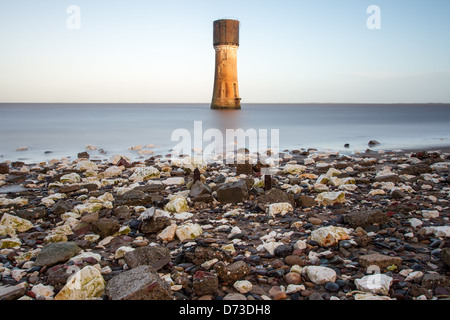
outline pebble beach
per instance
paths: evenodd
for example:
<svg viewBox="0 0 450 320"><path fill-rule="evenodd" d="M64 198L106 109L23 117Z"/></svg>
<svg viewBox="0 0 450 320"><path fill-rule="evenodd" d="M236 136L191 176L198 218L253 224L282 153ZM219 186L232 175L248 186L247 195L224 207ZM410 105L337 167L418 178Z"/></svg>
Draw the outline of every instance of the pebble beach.
<svg viewBox="0 0 450 320"><path fill-rule="evenodd" d="M279 163L269 181L262 173L266 165L262 162L227 164L222 161L207 163L188 157L175 161L164 155L152 155L133 160L119 154L93 159L87 150L79 153L76 159L64 158L38 163L4 161L0 166L0 300L441 300L450 298L450 166L450 150L369 151L348 155L311 149L283 150Z"/></svg>

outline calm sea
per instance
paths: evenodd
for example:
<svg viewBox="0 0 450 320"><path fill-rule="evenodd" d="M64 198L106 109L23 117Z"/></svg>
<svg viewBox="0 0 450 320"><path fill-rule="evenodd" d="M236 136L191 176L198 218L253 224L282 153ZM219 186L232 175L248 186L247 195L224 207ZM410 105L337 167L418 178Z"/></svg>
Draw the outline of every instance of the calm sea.
<svg viewBox="0 0 450 320"><path fill-rule="evenodd" d="M157 145L149 150L154 150L156 154L165 154L179 142L170 140L174 129L184 128L193 133L195 121L202 121L202 127L204 131L210 128L217 128L223 132L228 129L279 129L280 150L289 149L313 148L351 153L355 150L366 151L369 140L377 140L382 144L372 149L379 150L422 148L437 148L450 145L450 104L401 104L397 105L353 104L244 104L241 110L228 111L210 110L209 104L0 104L0 162L5 160L40 161L70 156L75 159L78 152L86 151L86 145L92 145L104 150L107 154L102 154L97 151L89 151L92 157L102 159L114 153L126 154L132 157L139 156L138 152L128 148L138 145ZM22 147L27 147L25 151L15 151ZM348 143L350 148L343 148Z"/></svg>

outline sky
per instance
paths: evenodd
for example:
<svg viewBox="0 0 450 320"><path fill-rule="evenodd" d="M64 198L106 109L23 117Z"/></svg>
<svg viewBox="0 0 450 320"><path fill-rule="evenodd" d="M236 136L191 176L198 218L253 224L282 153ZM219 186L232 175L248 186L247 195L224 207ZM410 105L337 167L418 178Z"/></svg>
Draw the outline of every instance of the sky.
<svg viewBox="0 0 450 320"><path fill-rule="evenodd" d="M0 102L97 102L120 103L205 103L211 102L214 77L214 51L212 41L213 21L222 18L234 18L240 20L240 46L238 52L238 66L239 88L243 103L450 103L450 0L227 0L121 0L0 0ZM378 20L373 11L366 12L371 4L380 8ZM80 10L78 16L67 9L74 5ZM368 21L377 23L375 30L368 27Z"/></svg>

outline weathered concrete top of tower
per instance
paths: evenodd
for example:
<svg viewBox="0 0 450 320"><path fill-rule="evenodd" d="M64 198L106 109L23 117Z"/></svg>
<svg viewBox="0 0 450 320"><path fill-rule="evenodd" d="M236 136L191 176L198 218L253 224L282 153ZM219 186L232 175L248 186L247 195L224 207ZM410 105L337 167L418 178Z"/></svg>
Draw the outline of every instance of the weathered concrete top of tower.
<svg viewBox="0 0 450 320"><path fill-rule="evenodd" d="M224 44L239 45L239 21L231 19L223 19L214 21L214 40L213 42L214 46Z"/></svg>

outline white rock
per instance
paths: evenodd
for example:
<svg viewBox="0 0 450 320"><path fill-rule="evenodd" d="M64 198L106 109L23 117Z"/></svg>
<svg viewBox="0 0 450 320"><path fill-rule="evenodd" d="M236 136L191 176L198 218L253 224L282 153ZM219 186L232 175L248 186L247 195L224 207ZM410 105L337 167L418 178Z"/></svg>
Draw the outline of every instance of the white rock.
<svg viewBox="0 0 450 320"><path fill-rule="evenodd" d="M174 214L174 219L179 220L185 220L189 219L193 217L193 214L189 212L182 212Z"/></svg>
<svg viewBox="0 0 450 320"><path fill-rule="evenodd" d="M305 286L303 285L299 285L289 284L286 289L286 294L292 294L301 291L305 290Z"/></svg>
<svg viewBox="0 0 450 320"><path fill-rule="evenodd" d="M7 213L4 213L0 221L0 225L11 228L17 232L25 232L32 228L33 228L33 224L28 220L21 218L17 216L11 215Z"/></svg>
<svg viewBox="0 0 450 320"><path fill-rule="evenodd" d="M333 177L339 176L342 172L334 168L329 168L329 169L325 175L326 177L330 177L328 178L335 176Z"/></svg>
<svg viewBox="0 0 450 320"><path fill-rule="evenodd" d="M435 210L422 210L422 215L424 218L431 219L438 218L440 214L439 215L439 211Z"/></svg>
<svg viewBox="0 0 450 320"><path fill-rule="evenodd" d="M341 240L345 240L349 239L349 235L347 229L340 227L329 226L325 227L322 227L311 232L311 239L318 242L322 246L333 246L337 244Z"/></svg>
<svg viewBox="0 0 450 320"><path fill-rule="evenodd" d="M204 173L206 172L207 164L203 158L202 156L196 156L192 157L188 156L183 158L179 158L175 156L171 158L172 164L174 166L176 166L189 171L194 171L196 168L199 169L200 173Z"/></svg>
<svg viewBox="0 0 450 320"><path fill-rule="evenodd" d="M189 211L189 207L186 199L182 196L178 196L174 197L166 204L164 208L166 211L180 213Z"/></svg>
<svg viewBox="0 0 450 320"><path fill-rule="evenodd" d="M383 296L375 295L371 293L367 293L363 294L362 293L358 293L354 295L354 299L357 300L392 300L391 298L387 296Z"/></svg>
<svg viewBox="0 0 450 320"><path fill-rule="evenodd" d="M315 200L317 201L319 205L331 205L345 202L345 194L342 190L338 192L323 192L318 195Z"/></svg>
<svg viewBox="0 0 450 320"><path fill-rule="evenodd" d="M88 144L88 145L85 146L86 150L92 150L90 151L98 150L98 148L96 146Z"/></svg>
<svg viewBox="0 0 450 320"><path fill-rule="evenodd" d="M0 249L11 248L19 248L21 245L22 244L20 239L16 238L6 238L4 239L0 239Z"/></svg>
<svg viewBox="0 0 450 320"><path fill-rule="evenodd" d="M306 166L297 164L288 164L284 167L283 172L283 173L294 174L299 174L305 171L306 170Z"/></svg>
<svg viewBox="0 0 450 320"><path fill-rule="evenodd" d="M298 249L301 250L306 249L307 245L305 241L303 240L298 240L294 245L294 249Z"/></svg>
<svg viewBox="0 0 450 320"><path fill-rule="evenodd" d="M76 166L76 170L81 171L87 171L91 170L93 171L97 171L98 169L97 165L93 162L88 160L84 160L79 162L78 162Z"/></svg>
<svg viewBox="0 0 450 320"><path fill-rule="evenodd" d="M329 187L325 184L321 183L314 183L313 187L314 191L324 193L329 191ZM317 202L317 199L316 200Z"/></svg>
<svg viewBox="0 0 450 320"><path fill-rule="evenodd" d="M49 285L47 286L44 285L40 283L41 284L36 285L35 284L31 290L37 297L41 296L42 297L48 298L52 298L54 294L54 287Z"/></svg>
<svg viewBox="0 0 450 320"><path fill-rule="evenodd" d="M408 220L408 221L413 228L416 228L422 226L423 222L419 219L415 218L412 218Z"/></svg>
<svg viewBox="0 0 450 320"><path fill-rule="evenodd" d="M424 227L426 234L431 234L432 232L435 236L440 237L450 237L450 226L439 226L435 227Z"/></svg>
<svg viewBox="0 0 450 320"><path fill-rule="evenodd" d="M219 261L217 258L213 258L213 259L206 261L203 263L201 265L202 268L209 269L216 263Z"/></svg>
<svg viewBox="0 0 450 320"><path fill-rule="evenodd" d="M388 276L384 274L372 274L364 277L360 279L355 279L354 282L358 290L375 294L388 295L390 287L393 281L393 278Z"/></svg>
<svg viewBox="0 0 450 320"><path fill-rule="evenodd" d="M140 182L152 179L156 179L160 178L160 171L157 169L151 166L147 167L142 167L136 168L136 169L130 178L131 181L136 182Z"/></svg>
<svg viewBox="0 0 450 320"><path fill-rule="evenodd" d="M97 260L98 262L101 260L101 256L102 255L91 252L84 252L76 256L71 258L70 261L72 261L75 263L81 262L86 258L93 258Z"/></svg>
<svg viewBox="0 0 450 320"><path fill-rule="evenodd" d="M79 183L81 181L81 177L76 173L71 173L69 174L68 174L61 176L60 181L63 183Z"/></svg>
<svg viewBox="0 0 450 320"><path fill-rule="evenodd" d="M285 215L287 213L293 211L293 208L291 204L286 202L282 203L274 203L269 205L268 214L268 215L273 217L274 216L277 214Z"/></svg>
<svg viewBox="0 0 450 320"><path fill-rule="evenodd" d="M405 281L414 281L415 279L419 279L423 277L424 273L420 271L414 271L410 273L409 273L407 277L406 276Z"/></svg>
<svg viewBox="0 0 450 320"><path fill-rule="evenodd" d="M188 239L194 239L203 233L203 231L200 225L192 223L188 223L177 227L176 231L176 235L180 241L182 241Z"/></svg>
<svg viewBox="0 0 450 320"><path fill-rule="evenodd" d="M252 290L252 284L250 281L244 280L237 280L233 285L234 288L242 294L248 293L248 292Z"/></svg>
<svg viewBox="0 0 450 320"><path fill-rule="evenodd" d="M303 267L302 267L298 265L293 265L290 270L290 272L295 272L301 275L303 272Z"/></svg>
<svg viewBox="0 0 450 320"><path fill-rule="evenodd" d="M234 255L236 252L235 248L233 244L228 244L221 247L221 249L225 251L231 255Z"/></svg>
<svg viewBox="0 0 450 320"><path fill-rule="evenodd" d="M240 228L236 226L234 227L233 227L227 237L227 238L231 238L232 237L236 234L238 234L242 232Z"/></svg>
<svg viewBox="0 0 450 320"><path fill-rule="evenodd" d="M11 199L4 198L0 198L0 206L23 206L28 205L28 200L24 198L18 197L17 198Z"/></svg>
<svg viewBox="0 0 450 320"><path fill-rule="evenodd" d="M120 176L122 173L122 168L117 166L113 166L108 168L103 172L103 177L106 178L111 178Z"/></svg>
<svg viewBox="0 0 450 320"><path fill-rule="evenodd" d="M162 181L163 184L168 185L184 185L185 183L185 179L181 177L171 177Z"/></svg>
<svg viewBox="0 0 450 320"><path fill-rule="evenodd" d="M131 163L131 159L126 156L118 154L113 154L115 155L110 156L108 160L109 163L115 165L117 165L122 158L128 162L129 163Z"/></svg>
<svg viewBox="0 0 450 320"><path fill-rule="evenodd" d="M369 193L370 196L380 195L384 195L387 193L382 189L373 189L375 190L371 190Z"/></svg>
<svg viewBox="0 0 450 320"><path fill-rule="evenodd" d="M92 266L86 266L68 279L67 283L55 297L55 300L85 300L93 298L101 297L104 293L105 289L105 282L102 275L100 270Z"/></svg>
<svg viewBox="0 0 450 320"><path fill-rule="evenodd" d="M307 275L310 280L314 283L319 285L324 284L328 282L335 282L336 278L336 272L332 269L327 267L317 266L307 266L303 268L303 270Z"/></svg>
<svg viewBox="0 0 450 320"><path fill-rule="evenodd" d="M129 252L134 251L135 249L129 246L120 246L116 251L114 255L114 258L117 259L123 258L126 253Z"/></svg>
<svg viewBox="0 0 450 320"><path fill-rule="evenodd" d="M0 237L3 236L7 236L14 237L16 233L14 228L13 228L9 226L1 225L0 223Z"/></svg>
<svg viewBox="0 0 450 320"><path fill-rule="evenodd" d="M17 268L15 268L11 270L11 274L10 274L12 278L16 281L20 281L26 274L27 273L26 270L21 269Z"/></svg>
<svg viewBox="0 0 450 320"><path fill-rule="evenodd" d="M288 193L291 193L296 194L301 193L302 189L299 185L294 185L290 187L287 190Z"/></svg>
<svg viewBox="0 0 450 320"><path fill-rule="evenodd" d="M274 250L279 246L285 244L282 242L266 242L268 243L264 243L261 245L257 247L260 248L264 249L272 255L274 254Z"/></svg>

